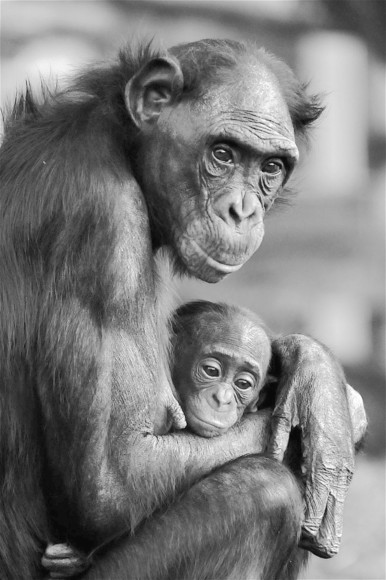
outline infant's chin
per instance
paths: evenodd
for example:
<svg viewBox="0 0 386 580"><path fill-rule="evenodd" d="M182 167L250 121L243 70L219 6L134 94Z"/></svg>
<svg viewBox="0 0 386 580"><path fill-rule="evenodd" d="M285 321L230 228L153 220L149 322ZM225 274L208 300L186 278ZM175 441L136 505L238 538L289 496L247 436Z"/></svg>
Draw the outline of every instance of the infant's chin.
<svg viewBox="0 0 386 580"><path fill-rule="evenodd" d="M202 437L210 438L219 436L225 433L229 428L229 426L220 427L220 426L211 424L203 421L196 417L187 417L187 421L190 428L194 433Z"/></svg>
<svg viewBox="0 0 386 580"><path fill-rule="evenodd" d="M219 429L215 427L211 428L204 428L200 426L201 427L193 427L192 430L193 432L202 437L211 438L219 436L226 432L227 429L219 430Z"/></svg>

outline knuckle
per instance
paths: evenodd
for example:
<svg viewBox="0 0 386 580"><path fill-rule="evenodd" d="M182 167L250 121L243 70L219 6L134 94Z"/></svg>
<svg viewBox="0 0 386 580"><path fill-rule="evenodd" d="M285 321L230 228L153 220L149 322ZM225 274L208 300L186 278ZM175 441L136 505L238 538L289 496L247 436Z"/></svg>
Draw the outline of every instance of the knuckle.
<svg viewBox="0 0 386 580"><path fill-rule="evenodd" d="M319 529L319 525L315 526L315 522L310 523L308 522L303 524L301 538L299 544L301 548L306 549L321 558L331 558L339 552L340 542L340 536L332 533L326 533L326 530Z"/></svg>
<svg viewBox="0 0 386 580"><path fill-rule="evenodd" d="M321 519L316 517L317 518L310 518L302 524L302 540L308 540L314 542L317 536L320 527Z"/></svg>
<svg viewBox="0 0 386 580"><path fill-rule="evenodd" d="M285 445L279 441L275 440L269 442L269 444L267 450L267 454L270 458L280 462L283 460L285 449Z"/></svg>
<svg viewBox="0 0 386 580"><path fill-rule="evenodd" d="M269 446L267 450L267 455L272 459L279 461L283 460L282 459L283 454L280 449L278 445L274 446L270 445Z"/></svg>
<svg viewBox="0 0 386 580"><path fill-rule="evenodd" d="M318 551L318 555L323 558L330 558L338 554L340 545L340 541L337 537L332 540L318 540L315 545L315 549Z"/></svg>
<svg viewBox="0 0 386 580"><path fill-rule="evenodd" d="M292 423L291 418L288 413L284 412L282 409L278 408L273 411L271 420L271 424L274 429L286 431L290 429Z"/></svg>
<svg viewBox="0 0 386 580"><path fill-rule="evenodd" d="M337 554L339 550L339 546L337 547L333 547L327 546L317 541L316 538L301 538L299 545L300 548L307 550L319 557L325 559L331 558Z"/></svg>

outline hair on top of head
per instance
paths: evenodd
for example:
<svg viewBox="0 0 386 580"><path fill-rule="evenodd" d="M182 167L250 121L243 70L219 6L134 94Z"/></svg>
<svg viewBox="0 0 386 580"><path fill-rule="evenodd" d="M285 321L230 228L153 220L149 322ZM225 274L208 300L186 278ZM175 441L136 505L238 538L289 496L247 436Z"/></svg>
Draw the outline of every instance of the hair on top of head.
<svg viewBox="0 0 386 580"><path fill-rule="evenodd" d="M224 316L227 315L228 311L230 307L224 303L218 302L213 302L205 300L195 300L182 304L175 312L175 316L178 318L195 317L202 314L216 313Z"/></svg>
<svg viewBox="0 0 386 580"><path fill-rule="evenodd" d="M304 136L309 126L318 119L324 108L321 104L321 99L319 95L310 95L306 94L307 83L300 83L288 65L262 47L252 42L246 43L232 40L220 39L205 39L199 41L175 46L170 49L170 53L178 59L184 76L184 93L197 97L201 94L204 84L214 82L220 79L224 80L224 72L228 71L231 76L238 64L243 60L257 59L271 71L277 79L282 93L287 104L295 132L299 135Z"/></svg>
<svg viewBox="0 0 386 580"><path fill-rule="evenodd" d="M35 95L28 80L24 92L18 94L12 107L8 107L4 113L5 129L11 128L15 122L26 123L50 114L54 108L56 114L75 103L84 102L102 107L105 116L109 116L111 120L118 122L128 118L124 97L125 87L129 79L151 59L159 57L167 52L154 49L151 41L131 46L128 44L119 51L118 56L113 62L101 63L86 67L74 77L67 87L61 90L51 90L47 84L42 79L40 93Z"/></svg>
<svg viewBox="0 0 386 580"><path fill-rule="evenodd" d="M274 338L273 334L257 314L246 308L220 302L214 302L203 300L195 300L182 305L175 311L170 324L171 331L172 360L177 362L182 354L192 347L200 345L202 341L202 333L204 329L219 328L222 333L221 337L226 339L229 331L229 327L222 324L225 320L230 322L230 328L241 327L242 336L246 339L250 335L256 341L255 329L263 332L263 336L259 331L259 338L264 346L264 352L271 353L271 343Z"/></svg>
<svg viewBox="0 0 386 580"><path fill-rule="evenodd" d="M286 101L294 128L295 133L302 136L306 135L307 128L319 118L324 109L321 103L321 96L317 94L311 95L307 94L308 83L303 83L299 81L290 67L284 62L264 48L258 49L259 58L273 73L278 80L283 95Z"/></svg>
<svg viewBox="0 0 386 580"><path fill-rule="evenodd" d="M195 300L182 304L175 312L172 321L172 328L175 335L182 331L191 330L197 323L197 318L200 316L213 314L225 319L231 319L237 316L241 316L261 327L270 336L270 331L256 313L246 308L233 305L221 302L214 302L203 300Z"/></svg>
<svg viewBox="0 0 386 580"><path fill-rule="evenodd" d="M231 74L233 70L240 61L240 59L246 57L246 46L242 43L233 40L217 39L204 39L199 41L177 45L169 49L170 54L177 58L184 76L184 93L195 98L199 97L207 83L212 83L217 81L220 76L224 81L224 72L227 71Z"/></svg>
<svg viewBox="0 0 386 580"><path fill-rule="evenodd" d="M25 92L17 97L12 109L5 116L5 128L9 129L15 122L27 122L49 113L53 106L57 116L59 107L65 117L68 112L67 108L74 102L87 102L103 109L104 117L108 117L110 121L121 126L130 122L127 112L124 97L125 87L129 79L151 59L171 55L178 60L183 73L184 81L182 98L199 98L208 83L224 82L227 74L234 75L235 68L241 61L255 58L267 67L276 77L288 107L295 131L299 135L305 134L308 126L316 120L323 110L318 95L307 95L306 91L307 85L300 83L287 65L274 56L255 44L223 39L205 39L175 46L166 51L154 49L151 42L141 43L134 47L128 45L120 50L116 62L91 67L77 75L69 87L62 91L50 91L42 81L41 97L37 100L27 82Z"/></svg>

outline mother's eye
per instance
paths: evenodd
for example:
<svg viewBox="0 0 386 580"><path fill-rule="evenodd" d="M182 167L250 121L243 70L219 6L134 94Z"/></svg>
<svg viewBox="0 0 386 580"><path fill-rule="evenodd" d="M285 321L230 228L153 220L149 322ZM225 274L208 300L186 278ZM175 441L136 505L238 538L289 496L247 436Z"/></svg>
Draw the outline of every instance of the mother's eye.
<svg viewBox="0 0 386 580"><path fill-rule="evenodd" d="M212 155L214 159L218 162L225 164L230 164L234 162L234 156L232 151L231 148L225 145L216 145L212 150Z"/></svg>
<svg viewBox="0 0 386 580"><path fill-rule="evenodd" d="M284 164L282 160L277 158L273 158L275 159L268 159L262 166L262 171L267 174L271 175L275 175L284 174L285 172L285 168Z"/></svg>

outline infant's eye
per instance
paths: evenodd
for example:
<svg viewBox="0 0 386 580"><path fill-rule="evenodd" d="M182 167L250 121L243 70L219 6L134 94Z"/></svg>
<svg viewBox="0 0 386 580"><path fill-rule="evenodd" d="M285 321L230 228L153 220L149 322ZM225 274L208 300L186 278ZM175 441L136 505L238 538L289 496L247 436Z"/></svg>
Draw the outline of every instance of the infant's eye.
<svg viewBox="0 0 386 580"><path fill-rule="evenodd" d="M252 385L249 381L242 379L240 379L235 382L235 383L238 387L239 388L244 390L252 387Z"/></svg>
<svg viewBox="0 0 386 580"><path fill-rule="evenodd" d="M203 368L205 374L210 377L219 377L220 375L219 369L216 367L208 365L204 365Z"/></svg>
<svg viewBox="0 0 386 580"><path fill-rule="evenodd" d="M233 162L233 154L230 148L225 146L217 146L212 150L212 154L216 161L217 161L221 163L230 164Z"/></svg>
<svg viewBox="0 0 386 580"><path fill-rule="evenodd" d="M249 373L244 372L241 374L237 376L234 382L234 384L241 390L245 390L250 389L254 387L256 382L254 377L253 375Z"/></svg>
<svg viewBox="0 0 386 580"><path fill-rule="evenodd" d="M280 173L284 173L285 170L284 165L281 159L271 159L264 163L265 164L261 167L263 172L271 175L275 175Z"/></svg>
<svg viewBox="0 0 386 580"><path fill-rule="evenodd" d="M207 357L200 361L199 366L199 371L201 375L204 379L213 378L217 378L221 376L221 364L216 358L212 357Z"/></svg>

